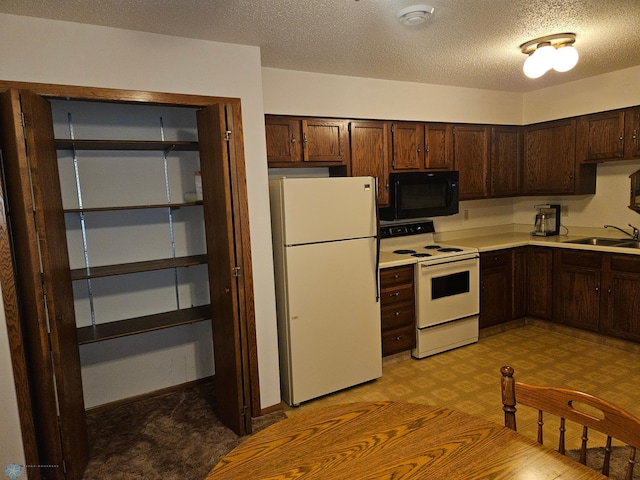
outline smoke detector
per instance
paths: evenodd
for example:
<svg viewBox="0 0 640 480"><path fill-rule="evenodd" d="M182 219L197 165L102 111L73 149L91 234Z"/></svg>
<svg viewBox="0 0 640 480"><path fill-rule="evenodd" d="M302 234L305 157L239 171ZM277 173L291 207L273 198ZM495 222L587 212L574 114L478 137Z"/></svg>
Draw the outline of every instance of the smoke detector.
<svg viewBox="0 0 640 480"><path fill-rule="evenodd" d="M434 7L422 4L407 7L399 10L396 15L401 24L410 26L414 26L422 24L430 18L434 11Z"/></svg>

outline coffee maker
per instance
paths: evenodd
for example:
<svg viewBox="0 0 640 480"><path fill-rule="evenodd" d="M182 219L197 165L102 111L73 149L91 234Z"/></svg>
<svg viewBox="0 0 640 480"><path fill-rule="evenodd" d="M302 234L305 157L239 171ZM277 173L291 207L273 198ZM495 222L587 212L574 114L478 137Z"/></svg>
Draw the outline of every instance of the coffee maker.
<svg viewBox="0 0 640 480"><path fill-rule="evenodd" d="M538 209L538 212L535 218L534 229L531 233L532 236L551 236L559 234L560 226L560 214L561 206L554 204L541 204L534 207Z"/></svg>

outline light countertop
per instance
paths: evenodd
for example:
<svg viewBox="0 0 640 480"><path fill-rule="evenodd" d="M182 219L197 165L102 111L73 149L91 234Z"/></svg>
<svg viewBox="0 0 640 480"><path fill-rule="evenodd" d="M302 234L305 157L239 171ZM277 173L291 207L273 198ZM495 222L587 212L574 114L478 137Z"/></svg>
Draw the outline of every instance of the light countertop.
<svg viewBox="0 0 640 480"><path fill-rule="evenodd" d="M615 238L623 238L619 233L612 235L610 231L582 232L569 235L563 235L544 237L531 236L529 232L509 231L504 231L497 233L488 233L484 231L474 235L462 235L457 238L455 234L442 235L438 240L452 245L477 248L481 253L490 251L531 245L613 253L635 255L640 255L640 249L619 247L586 245L569 243L567 241L593 236ZM417 263L416 259L405 255L399 255L387 252L380 252L380 268L386 268Z"/></svg>

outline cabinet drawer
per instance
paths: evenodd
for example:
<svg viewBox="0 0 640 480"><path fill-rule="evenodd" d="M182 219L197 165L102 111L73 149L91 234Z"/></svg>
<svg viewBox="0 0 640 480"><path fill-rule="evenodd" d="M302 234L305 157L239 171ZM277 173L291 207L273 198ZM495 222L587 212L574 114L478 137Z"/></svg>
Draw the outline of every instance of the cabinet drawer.
<svg viewBox="0 0 640 480"><path fill-rule="evenodd" d="M414 296L414 289L412 283L407 285L403 285L396 288L389 289L385 289L381 291L381 303L382 309L390 305L406 302L413 302L415 297Z"/></svg>
<svg viewBox="0 0 640 480"><path fill-rule="evenodd" d="M630 255L612 255L610 259L610 269L616 271L634 273L640 273L640 256Z"/></svg>
<svg viewBox="0 0 640 480"><path fill-rule="evenodd" d="M482 253L480 257L481 267L486 268L501 266L507 265L510 259L511 255L511 250L500 250L498 251Z"/></svg>
<svg viewBox="0 0 640 480"><path fill-rule="evenodd" d="M416 336L416 330L411 327L407 327L389 332L382 335L382 352L383 356L387 356L393 354L405 351L410 349L415 348Z"/></svg>
<svg viewBox="0 0 640 480"><path fill-rule="evenodd" d="M415 310L413 302L406 302L408 303L395 304L388 306L382 308L381 316L382 318L382 331L384 332L406 326L410 326L413 327L415 323Z"/></svg>
<svg viewBox="0 0 640 480"><path fill-rule="evenodd" d="M602 262L602 254L597 252L586 252L575 250L570 250L566 251L559 248L559 257L562 265L570 265L582 267L587 267L593 269L600 269Z"/></svg>
<svg viewBox="0 0 640 480"><path fill-rule="evenodd" d="M414 269L413 265L404 266L382 269L380 272L380 280L382 289L405 284L413 284L413 275Z"/></svg>

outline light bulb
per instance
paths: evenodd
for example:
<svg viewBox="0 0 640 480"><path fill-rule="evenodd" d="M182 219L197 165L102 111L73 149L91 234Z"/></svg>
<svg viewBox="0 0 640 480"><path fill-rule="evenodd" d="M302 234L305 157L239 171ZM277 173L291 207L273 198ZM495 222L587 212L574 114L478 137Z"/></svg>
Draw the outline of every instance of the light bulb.
<svg viewBox="0 0 640 480"><path fill-rule="evenodd" d="M526 60L523 68L524 74L530 78L539 78L552 68L556 53L555 48L549 44L544 45L538 47Z"/></svg>
<svg viewBox="0 0 640 480"><path fill-rule="evenodd" d="M537 61L541 64L545 72L549 70L553 67L556 54L556 49L552 46L550 44L546 44L537 48L533 55L537 57Z"/></svg>
<svg viewBox="0 0 640 480"><path fill-rule="evenodd" d="M532 53L525 61L523 67L523 71L526 76L533 79L541 77L547 71L543 67L537 60Z"/></svg>
<svg viewBox="0 0 640 480"><path fill-rule="evenodd" d="M559 72L565 72L570 70L577 64L579 57L578 51L571 45L567 45L565 46L561 46L557 49L553 65L553 69Z"/></svg>

